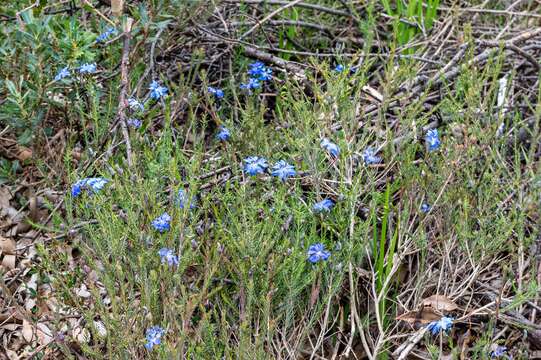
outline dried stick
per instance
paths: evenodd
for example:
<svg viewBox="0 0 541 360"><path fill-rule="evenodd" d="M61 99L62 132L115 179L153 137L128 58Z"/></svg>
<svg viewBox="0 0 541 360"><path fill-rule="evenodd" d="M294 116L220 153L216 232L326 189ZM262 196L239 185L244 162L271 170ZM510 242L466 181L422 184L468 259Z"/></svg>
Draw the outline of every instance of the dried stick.
<svg viewBox="0 0 541 360"><path fill-rule="evenodd" d="M124 36L121 66L121 75L120 92L118 110L118 116L122 132L126 145L127 159L129 168L133 166L131 142L130 143L129 134L127 126L126 114L127 102L126 96L128 89L128 72L131 30L133 22L133 19L128 17L124 26Z"/></svg>

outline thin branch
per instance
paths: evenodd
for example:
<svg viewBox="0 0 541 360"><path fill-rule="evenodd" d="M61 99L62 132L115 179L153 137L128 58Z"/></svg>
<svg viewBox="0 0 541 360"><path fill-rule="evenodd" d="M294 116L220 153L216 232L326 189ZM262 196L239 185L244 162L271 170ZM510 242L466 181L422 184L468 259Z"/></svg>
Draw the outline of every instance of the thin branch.
<svg viewBox="0 0 541 360"><path fill-rule="evenodd" d="M122 132L126 145L127 159L129 168L133 166L132 150L128 132L126 115L125 111L127 107L127 100L126 95L128 91L128 68L130 47L131 29L134 20L128 17L124 26L124 38L122 55L121 66L121 75L120 92L118 110L118 116Z"/></svg>

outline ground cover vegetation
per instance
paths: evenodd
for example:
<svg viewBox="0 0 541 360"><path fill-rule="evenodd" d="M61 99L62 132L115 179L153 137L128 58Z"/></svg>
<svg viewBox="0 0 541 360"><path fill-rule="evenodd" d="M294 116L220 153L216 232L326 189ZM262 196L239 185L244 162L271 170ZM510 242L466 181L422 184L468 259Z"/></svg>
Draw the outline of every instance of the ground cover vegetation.
<svg viewBox="0 0 541 360"><path fill-rule="evenodd" d="M463 2L439 1L224 0L220 1L151 0L18 1L0 3L0 358L15 359L541 359L541 236L539 232L541 193L540 81L541 23L540 2L496 0Z"/></svg>

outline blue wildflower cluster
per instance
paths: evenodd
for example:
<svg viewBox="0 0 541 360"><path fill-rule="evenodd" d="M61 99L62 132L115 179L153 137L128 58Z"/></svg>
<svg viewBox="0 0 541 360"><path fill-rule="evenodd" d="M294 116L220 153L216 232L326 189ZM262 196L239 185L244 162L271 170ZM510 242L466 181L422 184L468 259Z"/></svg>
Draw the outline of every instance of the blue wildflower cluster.
<svg viewBox="0 0 541 360"><path fill-rule="evenodd" d="M96 63L83 63L78 69L79 73L82 74L92 74L96 72L97 71L97 67Z"/></svg>
<svg viewBox="0 0 541 360"><path fill-rule="evenodd" d="M453 324L454 319L450 317L443 316L441 319L432 322L427 325L428 330L434 335L436 335L440 333L441 332L446 332L450 330Z"/></svg>
<svg viewBox="0 0 541 360"><path fill-rule="evenodd" d="M314 213L320 213L329 212L333 208L335 204L333 200L329 199L325 199L319 202L318 202L313 205L313 209Z"/></svg>
<svg viewBox="0 0 541 360"><path fill-rule="evenodd" d="M221 141L227 141L229 140L231 135L229 129L223 126L220 126L219 129L218 133L216 134L216 138Z"/></svg>
<svg viewBox="0 0 541 360"><path fill-rule="evenodd" d="M272 69L266 66L260 61L256 61L256 62L249 64L248 74L249 78L247 83L241 83L240 88L250 91L254 89L257 89L261 87L261 83L272 79Z"/></svg>
<svg viewBox="0 0 541 360"><path fill-rule="evenodd" d="M268 163L266 159L256 156L252 156L245 159L244 160L245 165L244 166L244 170L248 175L253 176L264 173L268 167Z"/></svg>
<svg viewBox="0 0 541 360"><path fill-rule="evenodd" d="M154 346L160 345L161 344L161 340L165 333L165 330L159 326L154 326L146 330L146 339L147 341L145 345L145 349L152 350Z"/></svg>
<svg viewBox="0 0 541 360"><path fill-rule="evenodd" d="M211 87L209 86L207 89L210 94L214 96L214 97L218 99L222 99L224 97L224 93L222 89Z"/></svg>
<svg viewBox="0 0 541 360"><path fill-rule="evenodd" d="M176 198L176 204L178 205L180 209L184 209L185 207L188 203L189 201L189 208L193 210L196 206L194 199L190 199L189 194L183 189L179 189Z"/></svg>
<svg viewBox="0 0 541 360"><path fill-rule="evenodd" d="M507 350L508 350L506 346L495 345L494 349L495 350L491 351L490 356L491 359L496 359L505 358L510 359L512 358L511 355L507 355Z"/></svg>
<svg viewBox="0 0 541 360"><path fill-rule="evenodd" d="M338 156L340 153L340 148L336 144L332 142L327 138L323 138L321 141L320 146L324 149L331 155L334 157L338 157Z"/></svg>
<svg viewBox="0 0 541 360"><path fill-rule="evenodd" d="M425 141L430 152L438 150L441 144L441 142L439 138L439 134L437 129L430 129L432 130L428 130L425 136Z"/></svg>
<svg viewBox="0 0 541 360"><path fill-rule="evenodd" d="M381 162L382 158L376 155L378 153L371 147L367 147L364 151L362 155L365 164L370 165L377 164Z"/></svg>
<svg viewBox="0 0 541 360"><path fill-rule="evenodd" d="M329 251L325 250L325 246L321 243L317 243L310 246L307 253L308 257L308 261L312 263L316 263L321 261L325 261L329 258L331 254Z"/></svg>
<svg viewBox="0 0 541 360"><path fill-rule="evenodd" d="M132 97L128 99L128 105L132 111L144 111L144 106L140 101L135 98Z"/></svg>
<svg viewBox="0 0 541 360"><path fill-rule="evenodd" d="M424 213L428 213L431 209L431 205L427 203L423 203L421 206L420 210Z"/></svg>
<svg viewBox="0 0 541 360"><path fill-rule="evenodd" d="M178 266L179 262L179 260L172 249L166 248L161 248L158 253L161 259L161 263L163 264L167 264L170 266Z"/></svg>
<svg viewBox="0 0 541 360"><path fill-rule="evenodd" d="M282 181L284 181L288 179L288 178L296 175L296 172L294 166L290 164L283 160L280 160L273 166L271 170L272 170L271 175L277 177Z"/></svg>
<svg viewBox="0 0 541 360"><path fill-rule="evenodd" d="M171 217L167 212L164 212L163 214L158 217L154 220L151 223L154 228L161 233L168 231L169 231L170 227Z"/></svg>
<svg viewBox="0 0 541 360"><path fill-rule="evenodd" d="M166 96L168 92L168 88L160 85L158 81L154 80L153 80L149 86L150 94L150 98L156 100L158 100Z"/></svg>
<svg viewBox="0 0 541 360"><path fill-rule="evenodd" d="M108 28L96 38L96 42L99 43L103 43L105 42L111 37L118 32L117 31L114 27L110 27Z"/></svg>
<svg viewBox="0 0 541 360"><path fill-rule="evenodd" d="M74 198L78 196L85 190L89 191L92 194L97 192L101 190L110 180L100 177L95 177L91 178L85 178L78 181L72 185L71 194Z"/></svg>
<svg viewBox="0 0 541 360"><path fill-rule="evenodd" d="M127 121L128 126L135 128L140 128L142 125L142 121L136 118L129 118Z"/></svg>

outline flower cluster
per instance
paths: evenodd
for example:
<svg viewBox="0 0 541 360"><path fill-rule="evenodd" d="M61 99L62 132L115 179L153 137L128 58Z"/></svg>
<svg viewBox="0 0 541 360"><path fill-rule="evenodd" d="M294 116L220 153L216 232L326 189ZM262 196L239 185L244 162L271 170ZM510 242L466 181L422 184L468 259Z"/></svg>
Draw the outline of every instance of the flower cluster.
<svg viewBox="0 0 541 360"><path fill-rule="evenodd" d="M129 118L127 121L128 126L135 128L140 128L142 125L142 121L136 118Z"/></svg>
<svg viewBox="0 0 541 360"><path fill-rule="evenodd" d="M280 160L273 166L271 170L272 170L271 175L277 177L282 181L284 181L288 178L296 175L296 171L293 165L290 164L283 160Z"/></svg>
<svg viewBox="0 0 541 360"><path fill-rule="evenodd" d="M308 257L308 261L312 263L316 263L320 261L324 261L328 259L329 258L331 254L329 251L325 250L325 246L321 243L317 243L310 246L307 253Z"/></svg>
<svg viewBox="0 0 541 360"><path fill-rule="evenodd" d="M216 97L217 99L221 99L224 97L224 93L222 89L211 87L209 86L207 89L209 93Z"/></svg>
<svg viewBox="0 0 541 360"><path fill-rule="evenodd" d="M166 96L168 92L168 88L160 85L158 81L154 80L153 80L149 86L150 94L150 98L155 99L153 100L158 100Z"/></svg>
<svg viewBox="0 0 541 360"><path fill-rule="evenodd" d="M332 142L327 138L323 138L321 141L320 146L324 149L331 155L334 157L338 157L338 156L340 153L340 148L336 144Z"/></svg>
<svg viewBox="0 0 541 360"><path fill-rule="evenodd" d="M98 43L102 43L106 41L112 36L117 33L117 30L115 28L111 27L108 28L96 38L96 42Z"/></svg>
<svg viewBox="0 0 541 360"><path fill-rule="evenodd" d="M382 158L376 155L378 153L371 147L367 147L364 151L362 155L364 162L368 165L377 164L381 162Z"/></svg>
<svg viewBox="0 0 541 360"><path fill-rule="evenodd" d="M87 190L91 193L95 193L102 189L110 180L100 177L94 177L92 178L86 178L79 180L74 184L72 185L71 192L71 196L75 197L79 196L83 190Z"/></svg>
<svg viewBox="0 0 541 360"><path fill-rule="evenodd" d="M131 110L136 111L144 111L144 106L140 101L135 98L132 97L128 99L128 104Z"/></svg>
<svg viewBox="0 0 541 360"><path fill-rule="evenodd" d="M155 229L161 233L162 233L169 230L170 228L171 216L166 212L164 212L164 213L152 221L152 225Z"/></svg>
<svg viewBox="0 0 541 360"><path fill-rule="evenodd" d="M165 333L164 329L159 326L154 326L146 330L146 337L147 343L145 344L145 348L149 350L152 350L154 346L160 345L161 343L161 339L164 335Z"/></svg>
<svg viewBox="0 0 541 360"><path fill-rule="evenodd" d="M194 199L190 199L189 195L183 188L179 189L175 200L180 209L184 209L188 202L189 202L189 208L193 210L196 206Z"/></svg>
<svg viewBox="0 0 541 360"><path fill-rule="evenodd" d="M441 332L446 332L451 329L454 319L450 317L443 316L440 320L434 321L428 324L427 327L430 332L434 335L436 335L440 333Z"/></svg>
<svg viewBox="0 0 541 360"><path fill-rule="evenodd" d="M439 138L439 134L437 129L430 129L432 130L428 130L425 136L425 141L427 145L429 151L431 152L436 150L440 148L441 142Z"/></svg>
<svg viewBox="0 0 541 360"><path fill-rule="evenodd" d="M166 248L161 248L158 253L161 259L161 264L166 264L166 263L170 266L178 266L179 262L179 260L172 249Z"/></svg>
<svg viewBox="0 0 541 360"><path fill-rule="evenodd" d="M218 140L225 141L229 140L231 135L229 129L223 126L221 126L219 127L219 131L216 135L216 137Z"/></svg>
<svg viewBox="0 0 541 360"><path fill-rule="evenodd" d="M266 159L256 156L252 156L245 159L244 160L244 171L251 176L255 176L255 175L264 173L267 168L268 168L268 164Z"/></svg>
<svg viewBox="0 0 541 360"><path fill-rule="evenodd" d="M92 74L96 72L97 71L97 67L96 63L83 63L78 69L79 73L82 74Z"/></svg>
<svg viewBox="0 0 541 360"><path fill-rule="evenodd" d="M266 66L260 61L256 61L256 62L249 64L248 75L249 75L249 79L247 83L241 83L240 88L250 91L250 90L260 88L261 86L261 82L267 81L272 79L272 69Z"/></svg>
<svg viewBox="0 0 541 360"><path fill-rule="evenodd" d="M427 203L423 203L421 206L420 210L424 213L428 213L431 209L431 205Z"/></svg>
<svg viewBox="0 0 541 360"><path fill-rule="evenodd" d="M330 212L330 211L334 206L335 204L333 200L329 199L325 199L319 202L318 202L313 205L313 211L316 213Z"/></svg>
<svg viewBox="0 0 541 360"><path fill-rule="evenodd" d="M491 359L498 359L504 357L510 358L510 354L509 356L506 354L508 349L507 348L506 346L494 345L494 349L495 350L491 351L490 356Z"/></svg>

